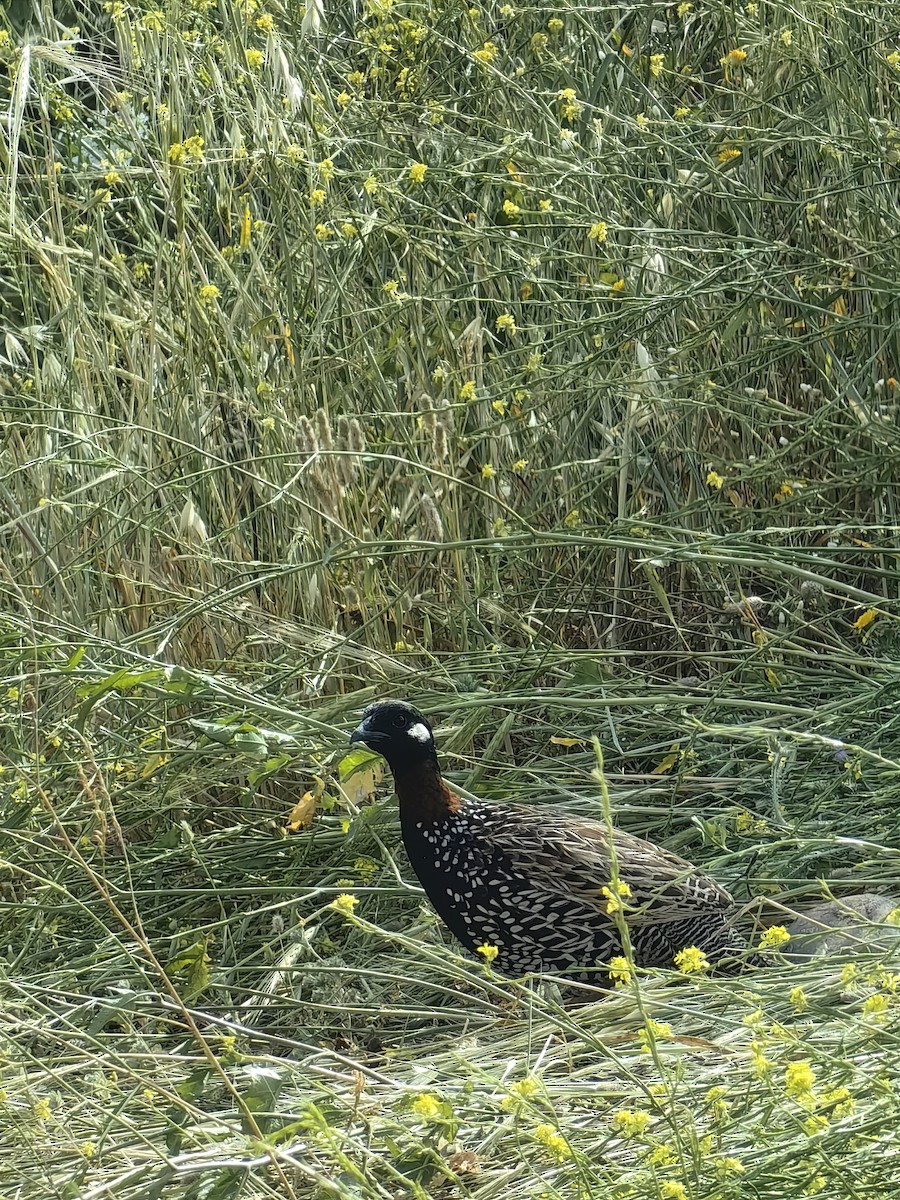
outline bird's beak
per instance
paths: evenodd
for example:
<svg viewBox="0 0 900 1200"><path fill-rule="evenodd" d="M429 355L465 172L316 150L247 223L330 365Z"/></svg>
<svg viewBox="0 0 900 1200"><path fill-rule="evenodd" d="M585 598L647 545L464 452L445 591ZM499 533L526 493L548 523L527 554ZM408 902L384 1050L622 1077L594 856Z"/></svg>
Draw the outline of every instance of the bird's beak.
<svg viewBox="0 0 900 1200"><path fill-rule="evenodd" d="M380 743L386 740L386 735L379 732L367 729L364 725L360 725L350 734L349 739L350 744L361 743L376 751Z"/></svg>

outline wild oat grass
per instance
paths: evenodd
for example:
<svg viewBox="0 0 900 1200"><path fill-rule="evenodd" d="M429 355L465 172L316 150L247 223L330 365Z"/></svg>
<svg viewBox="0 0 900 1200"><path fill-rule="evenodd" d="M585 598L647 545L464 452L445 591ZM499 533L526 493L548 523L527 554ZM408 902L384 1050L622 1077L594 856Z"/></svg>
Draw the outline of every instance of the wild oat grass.
<svg viewBox="0 0 900 1200"><path fill-rule="evenodd" d="M2 773L0 1196L10 1198L521 1197L647 1197L651 1200L893 1196L897 1110L897 962L865 955L790 967L772 944L772 966L734 980L618 969L615 995L573 1007L550 989L502 979L446 942L401 856L394 808L372 767L349 771L344 736L372 695L410 696L439 721L450 777L476 792L599 812L591 737L600 736L616 821L708 866L744 902L764 894L783 906L867 888L900 892L897 536L900 25L896 5L758 2L531 7L368 0L358 7L256 0L12 1L0 17L0 282Z"/></svg>

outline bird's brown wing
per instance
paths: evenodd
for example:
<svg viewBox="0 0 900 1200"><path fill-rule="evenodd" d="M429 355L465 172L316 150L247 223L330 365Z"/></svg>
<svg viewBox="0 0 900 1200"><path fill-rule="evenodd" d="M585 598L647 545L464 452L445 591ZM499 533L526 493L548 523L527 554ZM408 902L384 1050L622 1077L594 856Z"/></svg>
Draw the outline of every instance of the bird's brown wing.
<svg viewBox="0 0 900 1200"><path fill-rule="evenodd" d="M508 858L516 870L556 894L567 893L577 900L594 905L603 913L608 913L609 898L602 889L611 887L612 863L610 830L604 823L584 818L562 817L531 808L503 805L501 819L491 823L488 839ZM619 882L628 885L630 896L622 897L628 925L643 926L675 921L711 910L726 910L734 903L728 892L707 875L673 853L620 830L612 830Z"/></svg>

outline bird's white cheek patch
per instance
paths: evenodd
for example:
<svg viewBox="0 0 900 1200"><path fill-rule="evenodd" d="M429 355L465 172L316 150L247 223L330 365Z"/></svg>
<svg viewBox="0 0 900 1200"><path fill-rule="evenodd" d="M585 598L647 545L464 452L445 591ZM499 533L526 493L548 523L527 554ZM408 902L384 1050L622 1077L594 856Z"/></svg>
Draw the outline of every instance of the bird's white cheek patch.
<svg viewBox="0 0 900 1200"><path fill-rule="evenodd" d="M431 740L431 734L427 726L419 722L409 728L407 731L408 736L422 743L425 743Z"/></svg>

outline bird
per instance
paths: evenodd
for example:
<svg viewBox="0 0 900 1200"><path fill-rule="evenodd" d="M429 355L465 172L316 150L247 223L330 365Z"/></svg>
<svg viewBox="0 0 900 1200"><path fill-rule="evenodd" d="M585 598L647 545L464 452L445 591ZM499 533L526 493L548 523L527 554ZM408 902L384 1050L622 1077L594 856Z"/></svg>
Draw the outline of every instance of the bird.
<svg viewBox="0 0 900 1200"><path fill-rule="evenodd" d="M398 802L402 837L413 870L440 919L468 951L509 977L551 973L579 983L610 985L610 961L625 953L617 917L626 921L633 963L647 967L672 966L678 952L690 948L701 951L712 968L729 972L743 969L744 940L728 921L734 900L716 881L673 853L603 822L529 806L470 799L457 795L442 777L432 726L419 710L405 701L385 700L368 705L350 739L383 756L390 769Z"/></svg>

